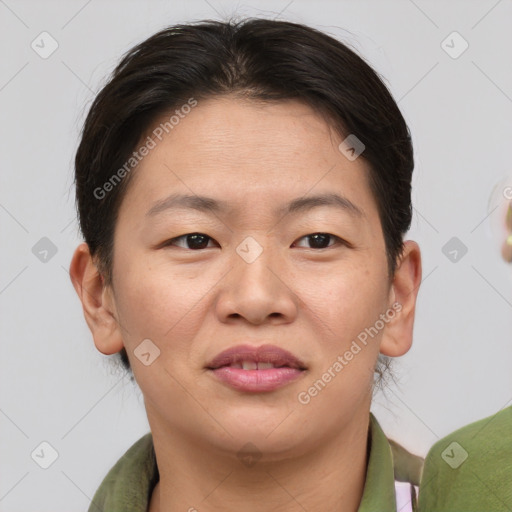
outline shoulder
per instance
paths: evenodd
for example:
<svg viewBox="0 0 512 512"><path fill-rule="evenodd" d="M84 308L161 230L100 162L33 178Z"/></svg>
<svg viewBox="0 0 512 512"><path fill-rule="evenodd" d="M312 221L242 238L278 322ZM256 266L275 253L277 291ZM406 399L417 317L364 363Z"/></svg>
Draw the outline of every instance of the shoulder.
<svg viewBox="0 0 512 512"><path fill-rule="evenodd" d="M512 507L512 406L502 411L458 429L434 444L426 457L419 493L419 504L421 512L465 511L469 510L480 511L509 511Z"/></svg>
<svg viewBox="0 0 512 512"><path fill-rule="evenodd" d="M145 511L148 503L148 497L158 478L158 472L153 444L152 433L147 433L133 444L108 472L94 496L89 510L97 512L104 511L122 510L128 512Z"/></svg>

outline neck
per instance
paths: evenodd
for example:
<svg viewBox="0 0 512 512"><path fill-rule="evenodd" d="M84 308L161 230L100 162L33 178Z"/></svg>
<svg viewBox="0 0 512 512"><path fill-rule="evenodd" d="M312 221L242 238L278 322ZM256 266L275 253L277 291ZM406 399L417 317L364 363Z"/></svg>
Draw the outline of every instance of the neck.
<svg viewBox="0 0 512 512"><path fill-rule="evenodd" d="M323 444L296 456L274 460L263 456L258 462L242 464L236 454L227 454L212 450L208 453L207 449L185 436L180 436L152 425L153 440L161 479L153 491L149 512L175 511L202 512L224 511L265 512L272 510L278 512L303 512L307 510L334 510L342 512L356 512L362 497L367 467L367 440L369 416L366 410L366 416L348 423L332 438L325 440Z"/></svg>

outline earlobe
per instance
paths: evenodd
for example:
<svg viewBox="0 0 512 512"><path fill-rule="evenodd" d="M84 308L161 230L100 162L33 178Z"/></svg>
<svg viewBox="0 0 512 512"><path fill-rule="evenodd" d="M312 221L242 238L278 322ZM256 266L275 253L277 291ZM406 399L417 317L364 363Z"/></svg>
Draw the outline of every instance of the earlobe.
<svg viewBox="0 0 512 512"><path fill-rule="evenodd" d="M72 258L69 271L72 283L81 301L85 319L91 331L97 349L104 354L109 355L119 352L124 346L119 325L116 319L115 306L111 288L105 287L103 278L94 263L87 244L82 242L76 249Z"/></svg>
<svg viewBox="0 0 512 512"><path fill-rule="evenodd" d="M380 351L384 356L397 357L406 353L410 348L412 344L413 330L417 296L422 274L420 249L417 243L413 241L406 241L392 281L390 292L390 308L394 309L396 313L386 326L381 342Z"/></svg>

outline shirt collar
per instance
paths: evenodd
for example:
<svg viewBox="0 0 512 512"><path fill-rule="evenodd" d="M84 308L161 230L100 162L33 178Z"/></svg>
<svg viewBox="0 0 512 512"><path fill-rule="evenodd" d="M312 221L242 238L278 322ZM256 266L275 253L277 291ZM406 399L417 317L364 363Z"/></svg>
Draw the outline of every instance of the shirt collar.
<svg viewBox="0 0 512 512"><path fill-rule="evenodd" d="M396 512L396 499L395 494L393 462L391 448L385 435L374 415L370 412L369 445L369 458L367 468L366 479L362 498L357 512L373 512L377 510L380 512Z"/></svg>
<svg viewBox="0 0 512 512"><path fill-rule="evenodd" d="M137 441L117 462L109 472L96 492L88 512L108 511L113 512L146 512L153 489L159 479L159 474L156 460L151 431ZM393 460L390 446L386 437L375 417L370 412L369 435L369 456L365 484L358 512L396 512L396 503L394 481Z"/></svg>

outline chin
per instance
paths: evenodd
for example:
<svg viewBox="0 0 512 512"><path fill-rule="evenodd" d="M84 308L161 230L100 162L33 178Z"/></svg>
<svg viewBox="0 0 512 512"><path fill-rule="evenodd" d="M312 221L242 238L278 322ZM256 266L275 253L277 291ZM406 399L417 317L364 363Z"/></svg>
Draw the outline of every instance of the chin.
<svg viewBox="0 0 512 512"><path fill-rule="evenodd" d="M229 434L222 430L222 434L217 429L206 432L212 444L219 448L233 452L237 452L248 443L251 443L264 453L271 454L284 454L304 444L307 439L312 437L301 430L297 430L298 422L297 412L293 413L291 408L270 406L261 404L257 406L245 406L233 407L230 411L227 407L219 417L219 421ZM211 434L221 434L213 439Z"/></svg>
<svg viewBox="0 0 512 512"><path fill-rule="evenodd" d="M242 461L248 456L253 460L264 462L278 461L287 459L304 451L303 439L292 428L284 429L278 433L274 432L270 435L260 429L249 429L246 425L229 431L234 435L228 438L224 437L221 439L211 439L211 444L227 455Z"/></svg>

